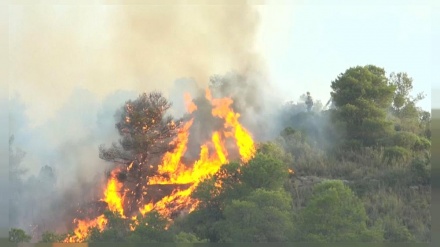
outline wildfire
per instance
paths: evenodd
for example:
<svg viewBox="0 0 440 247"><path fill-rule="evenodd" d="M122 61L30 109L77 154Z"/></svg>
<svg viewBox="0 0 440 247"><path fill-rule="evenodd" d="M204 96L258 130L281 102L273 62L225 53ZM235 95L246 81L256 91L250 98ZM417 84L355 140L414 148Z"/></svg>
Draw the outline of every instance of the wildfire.
<svg viewBox="0 0 440 247"><path fill-rule="evenodd" d="M87 238L88 234L88 230L93 227L97 227L100 231L104 230L106 223L107 225L107 219L103 216L105 215L101 215L95 219L91 220L83 220L75 219L74 221L77 225L76 229L74 231L74 236L70 236L63 242L71 242L69 243L76 242L81 242L85 240Z"/></svg>
<svg viewBox="0 0 440 247"><path fill-rule="evenodd" d="M216 99L212 99L212 97L209 90L206 91L207 98L210 98L212 103L215 108L212 111L212 115L221 118L225 120L225 129L232 128L232 132L225 132L226 136L231 135L231 134L235 137L241 158L244 163L250 160L253 156L255 152L254 144L252 138L246 129L242 127L238 120L240 114L234 112L231 108L233 101L231 98Z"/></svg>
<svg viewBox="0 0 440 247"><path fill-rule="evenodd" d="M184 96L185 103L188 113L192 113L197 110L197 107L192 100L190 95L187 93L185 93Z"/></svg>
<svg viewBox="0 0 440 247"><path fill-rule="evenodd" d="M120 193L119 193L122 188L123 184L122 183L118 181L116 176L119 171L120 170L116 169L111 172L111 176L107 184L107 186L104 193L105 198L104 201L107 202L108 206L109 209L114 212L118 212L120 215L124 216L123 201L123 197L121 197Z"/></svg>
<svg viewBox="0 0 440 247"><path fill-rule="evenodd" d="M123 200L123 196L121 196L119 192L122 187L122 183L118 181L116 176L120 169L116 169L112 171L105 190L104 193L104 197L103 201L107 203L109 209L113 212L118 212L124 218ZM101 231L104 230L107 220L103 214L92 220L87 220L74 219L74 223L77 225L74 231L74 236L69 236L64 242L80 242L84 241L87 237L89 228L96 227Z"/></svg>
<svg viewBox="0 0 440 247"><path fill-rule="evenodd" d="M139 209L139 213L144 215L153 210L155 210L165 217L170 218L171 214L182 210L193 211L199 203L190 196L200 182L204 179L216 173L225 164L229 162L229 154L225 144L227 139L233 140L241 160L244 164L255 155L255 146L252 138L250 134L238 121L240 114L234 112L231 107L233 102L232 98L213 98L210 91L206 90L205 97L212 106L212 116L223 120L224 124L223 128L212 132L210 140L200 146L199 159L190 164L186 164L182 162L182 158L186 153L190 135L190 130L195 118L191 119L184 124L178 133L176 139L173 141L176 146L173 151L166 153L163 157L160 166L158 164L157 175L148 178L148 185L162 185L173 184L190 185L184 189L176 189L169 195L164 197L158 201L148 203ZM108 208L119 213L124 217L124 196L120 192L123 185L116 177L119 171L115 168L112 172L104 192L104 201L108 204ZM74 237L67 239L67 242L76 242L83 241L87 236L87 228L96 226L101 230L105 228L106 220L102 215L95 219L90 221L76 220L77 226ZM192 113L198 110L191 98L189 94L185 94L185 102L188 113Z"/></svg>

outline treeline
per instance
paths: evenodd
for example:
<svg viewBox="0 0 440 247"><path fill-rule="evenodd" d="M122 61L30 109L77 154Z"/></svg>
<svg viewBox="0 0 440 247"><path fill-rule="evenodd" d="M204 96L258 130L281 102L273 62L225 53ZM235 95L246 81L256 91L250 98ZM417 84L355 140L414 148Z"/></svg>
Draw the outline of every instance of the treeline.
<svg viewBox="0 0 440 247"><path fill-rule="evenodd" d="M306 112L303 104L287 104L282 114L283 131L271 142L259 143L256 156L243 166L235 162L224 165L218 173L200 183L192 196L200 201L198 208L189 214L177 217L171 225L155 211L144 216L134 229L130 229L131 221L111 212L104 213L109 223L104 231L91 227L88 242L288 242L292 241L335 242L429 242L431 225L430 207L431 203L431 131L430 126L431 114L417 107L417 102L424 98L423 93L412 98L413 80L405 73L393 73L388 77L384 69L369 65L349 68L332 82L332 101L330 109ZM31 239L20 229L11 229L11 240L19 242ZM67 236L47 232L41 237L41 242L58 242Z"/></svg>

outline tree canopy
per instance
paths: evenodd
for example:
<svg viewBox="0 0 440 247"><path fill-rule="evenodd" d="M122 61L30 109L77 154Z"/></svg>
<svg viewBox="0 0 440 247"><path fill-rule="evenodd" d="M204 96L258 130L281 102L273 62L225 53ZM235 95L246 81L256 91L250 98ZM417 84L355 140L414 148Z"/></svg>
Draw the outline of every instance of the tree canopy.
<svg viewBox="0 0 440 247"><path fill-rule="evenodd" d="M357 144L367 146L373 146L377 144L379 140L392 134L393 128L392 123L386 119L387 111L393 99L394 93L396 86L391 84L385 74L385 70L381 68L372 65L360 66L350 68L340 75L331 84L333 91L331 94L336 107L334 120L343 122L349 145Z"/></svg>
<svg viewBox="0 0 440 247"><path fill-rule="evenodd" d="M367 228L367 214L361 200L352 192L350 188L344 185L342 181L335 180L333 181L325 181L318 184L314 187L311 198L308 204L301 213L300 218L300 222L297 228L300 233L299 239L306 241L331 242L348 242L371 241L378 241L382 239L380 231L371 230Z"/></svg>

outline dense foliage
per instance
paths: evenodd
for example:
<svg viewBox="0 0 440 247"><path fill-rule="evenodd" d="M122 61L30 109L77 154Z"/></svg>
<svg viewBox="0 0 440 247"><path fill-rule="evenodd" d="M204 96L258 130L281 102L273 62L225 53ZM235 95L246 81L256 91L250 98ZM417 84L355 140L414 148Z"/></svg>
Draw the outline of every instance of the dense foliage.
<svg viewBox="0 0 440 247"><path fill-rule="evenodd" d="M417 101L423 98L423 94L411 97L412 79L405 73L393 73L387 78L384 69L369 65L349 68L332 82L332 108L307 112L303 106L289 103L283 110L281 121L284 127L279 136L270 142L259 143L256 156L246 164L234 162L225 165L214 175L201 182L192 196L200 202L196 210L186 215L179 216L171 224L154 211L145 215L134 228L130 219L125 219L113 212L104 213L109 223L104 232L92 227L87 241L94 242L124 241L129 242L277 242L300 241L325 242L429 242L431 225L430 207L431 203L431 146L430 113L416 106ZM170 147L150 143L150 131L162 130L164 140L173 135L175 128L170 119L164 116L164 111L148 111L154 102L162 105L162 110L170 106L157 94L141 96L138 100L128 102L122 113L118 127L122 137L120 144L108 149L101 149L101 154L110 160L120 159L135 160L140 168L148 155L155 150L162 152ZM14 228L10 237L16 241L29 241L28 236ZM47 231L42 237L42 242L58 242L61 236ZM140 159L132 155L149 151ZM130 118L137 121L125 121Z"/></svg>

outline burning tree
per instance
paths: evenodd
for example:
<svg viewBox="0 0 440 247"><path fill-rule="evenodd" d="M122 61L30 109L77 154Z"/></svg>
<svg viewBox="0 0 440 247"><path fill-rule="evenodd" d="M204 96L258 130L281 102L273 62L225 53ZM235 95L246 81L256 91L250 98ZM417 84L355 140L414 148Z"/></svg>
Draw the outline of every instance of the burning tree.
<svg viewBox="0 0 440 247"><path fill-rule="evenodd" d="M121 137L118 144L114 143L110 148L100 147L100 158L109 161L114 162L119 169L114 170L110 175L115 179L115 184L114 189L125 190L117 192L123 194L124 200L124 208L127 210L126 215L130 215L136 212L145 203L146 187L149 177L153 176L157 171L157 164L161 156L175 147L170 142L177 134L180 122L174 122L172 116L165 115L166 111L171 107L171 103L158 92L148 93L141 94L135 101L128 100L122 108L120 112L120 119L116 126ZM118 182L124 183L123 189ZM124 210L117 210L122 213Z"/></svg>
<svg viewBox="0 0 440 247"><path fill-rule="evenodd" d="M74 234L66 238L64 242L81 242L88 239L91 227L100 232L106 230L109 221L106 217L103 210L109 210L120 215L124 220L133 221L133 225L129 225L132 232L142 221L138 213L145 217L154 210L167 220L171 220L182 212L190 212L198 206L198 200L190 196L200 182L218 172L220 168L231 160L240 160L242 164L246 163L255 155L255 146L251 135L238 121L240 114L235 112L232 108L233 101L230 97L214 98L208 88L205 94L196 100L192 100L191 96L186 93L185 98L188 114L176 123L171 116L164 114L172 105L159 93L142 94L135 101L128 101L118 114L120 118L116 125L121 137L118 143L114 143L110 148L100 147L100 157L115 164L111 170L101 199L93 212L74 219L75 228Z"/></svg>

